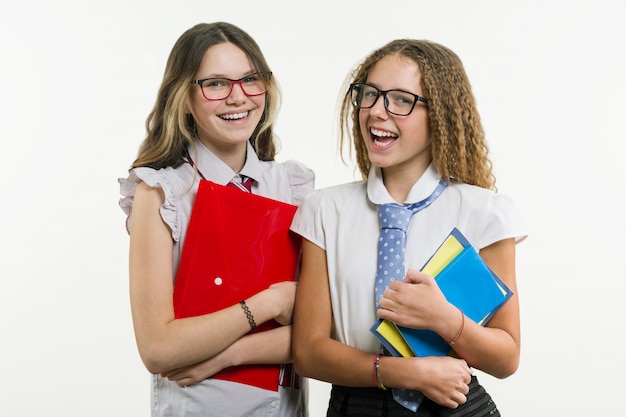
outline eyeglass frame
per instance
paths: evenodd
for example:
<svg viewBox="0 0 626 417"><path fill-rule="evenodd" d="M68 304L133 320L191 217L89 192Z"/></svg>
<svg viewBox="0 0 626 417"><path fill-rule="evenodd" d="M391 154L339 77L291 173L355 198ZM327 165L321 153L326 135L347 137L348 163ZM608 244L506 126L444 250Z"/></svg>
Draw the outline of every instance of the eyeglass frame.
<svg viewBox="0 0 626 417"><path fill-rule="evenodd" d="M262 92L255 94L248 94L245 90L242 83L244 79L251 76L258 75L262 78L267 82L271 79L272 75L272 71L267 71L265 72L256 72L246 75L239 79L232 79L224 77L211 77L203 79L191 80L191 84L196 84L200 86L202 95L206 100L211 101L218 101L227 99L232 93L234 87L237 83L245 95L249 97L254 97L262 95L267 92L267 88ZM207 98L204 92L204 88L202 87L202 83L208 80L226 80L231 83L231 87L229 93L225 97L217 99Z"/></svg>
<svg viewBox="0 0 626 417"><path fill-rule="evenodd" d="M378 99L382 94L385 110L389 113L398 116L407 116L411 114L414 109L417 102L422 102L427 105L429 99L401 89L381 90L374 86L370 84L366 83L351 83L349 87L350 101L353 106L360 109L369 109L373 107L376 103ZM407 114L398 114L388 109L389 101L387 97L387 94L394 91L408 94L416 98L410 110ZM372 88L377 91L377 97L370 106L362 106L355 104L352 99L352 91L358 86L367 86Z"/></svg>

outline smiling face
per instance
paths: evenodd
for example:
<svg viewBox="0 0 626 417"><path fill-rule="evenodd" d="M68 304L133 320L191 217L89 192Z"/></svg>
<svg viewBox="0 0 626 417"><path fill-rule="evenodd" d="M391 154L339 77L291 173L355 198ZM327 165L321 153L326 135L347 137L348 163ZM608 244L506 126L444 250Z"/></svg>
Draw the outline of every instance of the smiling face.
<svg viewBox="0 0 626 417"><path fill-rule="evenodd" d="M384 106L384 99L381 95L371 109L361 109L359 115L359 124L371 164L382 168L385 175L392 172L398 172L411 173L411 177L418 176L424 172L432 159L430 141L430 131L427 107L424 103L418 102L412 112L406 116L396 116L388 113ZM399 55L387 55L373 66L367 78L367 83L372 85L383 91L395 89L407 91L416 95L423 96L419 66L412 60Z"/></svg>
<svg viewBox="0 0 626 417"><path fill-rule="evenodd" d="M211 101L204 99L200 85L192 85L188 102L188 109L195 121L197 128L197 135L204 145L217 155L230 158L233 154L242 152L244 158L247 141L252 135L262 116L265 106L265 94L254 96L246 96L242 90L240 84L234 84L230 95L222 100ZM204 54L200 65L194 79L217 78L239 79L255 72L254 67L246 54L239 48L231 43L225 42L210 47Z"/></svg>

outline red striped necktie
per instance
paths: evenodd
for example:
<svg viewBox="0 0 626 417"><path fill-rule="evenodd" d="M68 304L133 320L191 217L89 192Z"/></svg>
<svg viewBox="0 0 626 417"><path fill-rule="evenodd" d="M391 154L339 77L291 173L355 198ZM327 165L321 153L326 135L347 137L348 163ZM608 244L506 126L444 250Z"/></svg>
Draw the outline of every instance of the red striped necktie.
<svg viewBox="0 0 626 417"><path fill-rule="evenodd" d="M249 177L242 175L237 174L226 186L239 189L245 192L251 193L252 184L256 181ZM184 161L190 164L192 168L195 168L195 165L188 152L187 152L184 158ZM198 174L202 179L207 180L203 174L198 168L197 170Z"/></svg>
<svg viewBox="0 0 626 417"><path fill-rule="evenodd" d="M251 188L254 181L252 178L244 176L240 176L241 180L242 181L237 181L237 177L229 182L226 186L239 189L242 191L247 192L251 192Z"/></svg>

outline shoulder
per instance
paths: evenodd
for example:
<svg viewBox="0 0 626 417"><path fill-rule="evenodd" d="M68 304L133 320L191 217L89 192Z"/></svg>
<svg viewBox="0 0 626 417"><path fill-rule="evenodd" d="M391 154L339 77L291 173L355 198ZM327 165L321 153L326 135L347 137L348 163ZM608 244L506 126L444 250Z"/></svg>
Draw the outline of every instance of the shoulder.
<svg viewBox="0 0 626 417"><path fill-rule="evenodd" d="M291 227L292 230L323 249L326 249L326 233L335 230L343 215L347 215L348 219L357 214L357 210L361 210L368 205L363 203L363 199L367 200L366 185L365 181L360 181L327 187L310 192L296 211Z"/></svg>
<svg viewBox="0 0 626 417"><path fill-rule="evenodd" d="M449 188L448 196L457 200L467 209L485 209L486 207L497 206L514 206L512 200L507 196L490 189L462 183L450 183Z"/></svg>
<svg viewBox="0 0 626 417"><path fill-rule="evenodd" d="M286 160L288 161L270 163L274 169L281 171L281 175L286 177L288 182L293 202L296 205L300 205L304 199L315 187L315 174L313 170L300 161L294 160Z"/></svg>
<svg viewBox="0 0 626 417"><path fill-rule="evenodd" d="M295 184L308 182L315 179L315 175L313 170L303 163L299 161L295 160L289 160L282 162L278 162L275 164L285 170L289 178L291 183Z"/></svg>
<svg viewBox="0 0 626 417"><path fill-rule="evenodd" d="M487 199L496 194L497 193L493 190L477 186L464 183L459 183L454 181L449 184L449 189L463 196L468 199L477 200L482 200Z"/></svg>
<svg viewBox="0 0 626 417"><path fill-rule="evenodd" d="M151 187L163 189L164 195L181 194L186 189L193 185L195 178L195 172L188 164L184 164L176 168L169 167L156 170L152 168L144 167L135 168L131 170L128 177L119 179L122 195L129 195L134 193L138 184L142 182Z"/></svg>
<svg viewBox="0 0 626 417"><path fill-rule="evenodd" d="M483 247L503 239L513 238L519 243L527 237L526 228L521 214L517 206L509 196L496 191L466 184L452 183L446 200L459 208L458 218L467 222L466 228L475 230L476 235L480 235L478 247Z"/></svg>
<svg viewBox="0 0 626 417"><path fill-rule="evenodd" d="M160 189L164 200L161 205L160 212L164 220L171 227L174 237L178 229L178 213L180 205L194 199L191 194L195 194L195 189L194 185L196 181L195 171L187 163L176 168L170 167L156 170L151 168L143 167L135 168L130 171L127 178L119 178L120 190L121 197L119 201L119 205L126 215L128 219L140 184L153 188Z"/></svg>
<svg viewBox="0 0 626 417"><path fill-rule="evenodd" d="M316 190L307 195L302 204L302 212L311 215L321 216L325 214L329 214L333 216L337 215L350 204L357 201L357 207L361 206L363 199L367 200L366 185L366 181L356 181L337 185L331 186Z"/></svg>
<svg viewBox="0 0 626 417"><path fill-rule="evenodd" d="M366 190L366 181L355 181L353 182L345 183L326 187L317 190L309 196L311 199L315 199L321 203L336 205L351 199L357 196L362 196L367 197Z"/></svg>

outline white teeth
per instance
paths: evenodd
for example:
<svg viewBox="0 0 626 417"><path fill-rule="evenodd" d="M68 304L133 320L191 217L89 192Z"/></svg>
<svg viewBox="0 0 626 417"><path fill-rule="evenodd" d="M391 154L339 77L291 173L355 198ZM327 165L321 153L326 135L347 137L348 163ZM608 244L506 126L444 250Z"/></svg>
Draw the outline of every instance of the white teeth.
<svg viewBox="0 0 626 417"><path fill-rule="evenodd" d="M371 134L375 136L382 137L394 138L398 136L390 132L378 130L376 129L370 129Z"/></svg>
<svg viewBox="0 0 626 417"><path fill-rule="evenodd" d="M248 113L249 112L241 112L243 113L231 114L222 115L220 116L222 119L229 120L234 120L241 119L247 117Z"/></svg>

